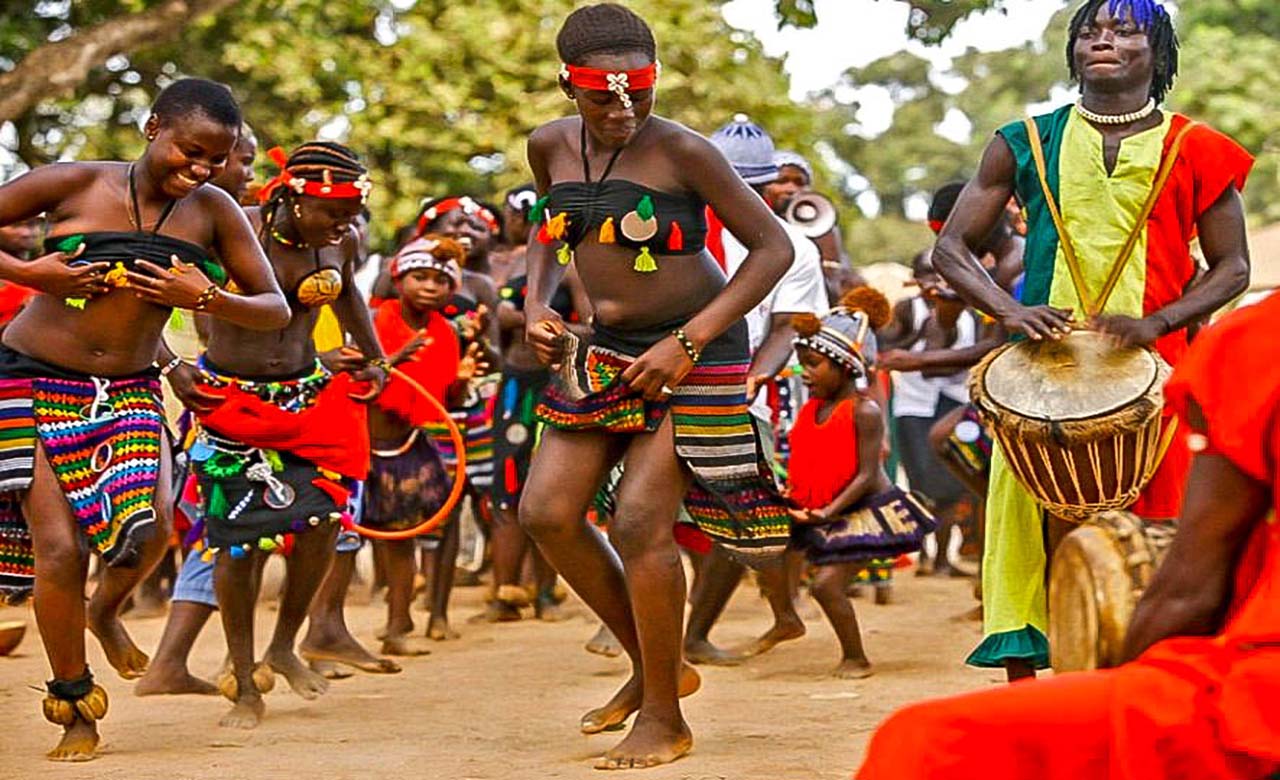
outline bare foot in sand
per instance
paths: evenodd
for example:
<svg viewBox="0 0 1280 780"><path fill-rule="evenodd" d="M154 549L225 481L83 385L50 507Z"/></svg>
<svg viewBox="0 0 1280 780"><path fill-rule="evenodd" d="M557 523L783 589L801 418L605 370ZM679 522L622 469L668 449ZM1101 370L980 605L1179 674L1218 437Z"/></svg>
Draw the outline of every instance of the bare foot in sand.
<svg viewBox="0 0 1280 780"><path fill-rule="evenodd" d="M573 616L572 611L564 607L562 602L556 600L552 595L542 595L535 603L535 617L540 621L553 623L566 621Z"/></svg>
<svg viewBox="0 0 1280 780"><path fill-rule="evenodd" d="M757 656L769 651L782 642L798 639L805 635L806 629L803 622L788 621L783 623L776 623L763 635L737 651L747 657Z"/></svg>
<svg viewBox="0 0 1280 780"><path fill-rule="evenodd" d="M49 760L60 762L82 762L89 761L97 757L96 748L99 742L99 738L95 724L89 723L78 717L75 722L65 728L64 733L57 746L46 754Z"/></svg>
<svg viewBox="0 0 1280 780"><path fill-rule="evenodd" d="M484 611L481 615L481 621L490 623L511 622L521 621L522 617L519 607L506 602L494 599L488 602Z"/></svg>
<svg viewBox="0 0 1280 780"><path fill-rule="evenodd" d="M228 713L220 720L219 725L223 727L247 730L252 730L260 724L265 711L265 705L260 696L255 696L244 698L236 702Z"/></svg>
<svg viewBox="0 0 1280 780"><path fill-rule="evenodd" d="M580 731L585 734L594 734L617 729L639 708L642 695L642 684L639 677L632 676L604 706L587 712L580 721ZM701 676L694 667L686 663L682 667L678 690L678 694L681 698L689 696L696 692L701 686Z"/></svg>
<svg viewBox="0 0 1280 780"><path fill-rule="evenodd" d="M595 768L608 770L648 768L672 762L689 753L693 744L692 733L683 719L674 725L643 716L638 718L627 736L616 746L605 753L595 764Z"/></svg>
<svg viewBox="0 0 1280 780"><path fill-rule="evenodd" d="M447 620L448 619L432 617L428 624L426 636L435 641L442 641L455 640L460 638L460 634L451 628Z"/></svg>
<svg viewBox="0 0 1280 780"><path fill-rule="evenodd" d="M294 652L269 649L263 659L273 671L284 676L295 693L307 700L313 700L326 693L330 685L325 678L308 668Z"/></svg>
<svg viewBox="0 0 1280 780"><path fill-rule="evenodd" d="M310 669L323 677L327 680L337 680L346 679L355 676L355 671L346 667L327 661L305 659Z"/></svg>
<svg viewBox="0 0 1280 780"><path fill-rule="evenodd" d="M845 659L832 671L832 676L841 679L852 680L869 678L873 673L872 665L864 658L862 659Z"/></svg>
<svg viewBox="0 0 1280 780"><path fill-rule="evenodd" d="M152 663L136 685L133 692L135 696L170 695L192 694L197 695L218 695L218 688L212 683L194 676L183 666Z"/></svg>
<svg viewBox="0 0 1280 780"><path fill-rule="evenodd" d="M380 652L385 655L407 657L420 656L430 654L431 650L428 645L428 640L424 637L405 634L400 634L392 636L385 636Z"/></svg>
<svg viewBox="0 0 1280 780"><path fill-rule="evenodd" d="M602 624L594 637L589 640L585 646L587 652L612 658L620 656L623 650L619 642L607 626Z"/></svg>
<svg viewBox="0 0 1280 780"><path fill-rule="evenodd" d="M392 674L401 672L401 667L392 660L373 655L351 636L347 636L332 643L324 644L313 644L305 641L299 648L299 656L312 663L313 669L317 663L341 664L370 674Z"/></svg>
<svg viewBox="0 0 1280 780"><path fill-rule="evenodd" d="M720 648L706 640L697 640L695 641L686 641L684 647L684 656L688 662L696 665L737 666L744 662L749 656L739 652L730 651Z"/></svg>
<svg viewBox="0 0 1280 780"><path fill-rule="evenodd" d="M128 634L118 616L102 614L91 605L85 613L88 627L100 643L109 662L123 679L130 680L141 678L147 670L150 658L136 646Z"/></svg>

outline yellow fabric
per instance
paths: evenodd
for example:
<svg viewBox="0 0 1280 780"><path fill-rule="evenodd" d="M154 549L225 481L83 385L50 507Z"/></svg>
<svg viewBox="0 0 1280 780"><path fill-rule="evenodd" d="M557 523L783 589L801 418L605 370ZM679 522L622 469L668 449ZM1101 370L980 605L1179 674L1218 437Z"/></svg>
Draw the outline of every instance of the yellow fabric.
<svg viewBox="0 0 1280 780"><path fill-rule="evenodd" d="M1074 112L1067 123L1059 163L1059 199L1064 224L1073 244L1089 296L1096 299L1151 189L1158 170L1171 116L1167 112L1161 126L1123 139L1113 174L1106 174L1101 134ZM983 567L984 636L1031 627L1047 634L1048 625L1042 509L1034 497L1017 482L997 443L993 450L986 509L986 530ZM1103 311L1107 313L1142 317L1146 275L1146 228ZM1073 309L1079 319L1084 313L1059 244L1050 291L1049 305Z"/></svg>
<svg viewBox="0 0 1280 780"><path fill-rule="evenodd" d="M320 309L316 324L313 330L313 341L318 352L326 352L341 347L345 344L343 329L331 306L325 305Z"/></svg>
<svg viewBox="0 0 1280 780"><path fill-rule="evenodd" d="M1059 202L1066 231L1074 247L1089 297L1097 298L1152 188L1159 166L1172 115L1166 112L1162 124L1122 140L1113 172L1108 177L1103 154L1103 135L1073 110L1067 122L1059 157ZM1139 317L1143 316L1143 298L1146 282L1146 231L1145 226L1104 312ZM1074 309L1078 318L1085 316L1059 241L1049 299L1050 306Z"/></svg>
<svg viewBox="0 0 1280 780"><path fill-rule="evenodd" d="M175 355L188 362L194 362L200 353L201 346L195 322L196 313L190 311L174 310L163 332L163 338ZM173 392L164 392L162 396L165 412L166 421L175 435L179 428L179 421L185 409Z"/></svg>

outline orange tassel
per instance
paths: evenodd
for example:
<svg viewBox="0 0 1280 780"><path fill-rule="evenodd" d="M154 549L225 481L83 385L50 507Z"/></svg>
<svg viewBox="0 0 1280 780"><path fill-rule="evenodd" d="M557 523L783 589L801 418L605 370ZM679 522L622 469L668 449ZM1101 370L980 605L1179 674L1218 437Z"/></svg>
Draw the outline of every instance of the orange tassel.
<svg viewBox="0 0 1280 780"><path fill-rule="evenodd" d="M616 243L615 225L612 216L608 216L600 228L598 234L598 242L602 244L611 244Z"/></svg>
<svg viewBox="0 0 1280 780"><path fill-rule="evenodd" d="M548 225L546 221L544 221L539 228L536 235L536 239L540 244L549 245L554 239L548 229Z"/></svg>
<svg viewBox="0 0 1280 780"><path fill-rule="evenodd" d="M683 234L680 226L678 222L672 220L666 248L670 251L682 251L684 248Z"/></svg>

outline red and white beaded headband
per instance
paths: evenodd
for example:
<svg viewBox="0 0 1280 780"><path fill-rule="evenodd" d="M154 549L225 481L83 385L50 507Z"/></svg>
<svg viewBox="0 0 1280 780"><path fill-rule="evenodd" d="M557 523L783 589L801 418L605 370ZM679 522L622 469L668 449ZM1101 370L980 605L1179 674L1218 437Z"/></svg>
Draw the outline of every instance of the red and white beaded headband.
<svg viewBox="0 0 1280 780"><path fill-rule="evenodd" d="M654 86L661 68L660 64L656 61L643 68L623 71L612 71L572 65L562 63L559 77L576 87L589 90L609 91L617 95L625 108L630 108L632 104L630 92L649 89Z"/></svg>
<svg viewBox="0 0 1280 780"><path fill-rule="evenodd" d="M282 147L274 147L267 152L268 157L280 168L280 173L265 184L259 192L258 199L265 203L277 189L286 186L296 194L331 199L358 198L365 203L373 186L368 174L362 174L352 182L333 182L330 170L322 170L320 181L314 181L294 175L287 167L288 158Z"/></svg>
<svg viewBox="0 0 1280 780"><path fill-rule="evenodd" d="M418 236L427 233L427 228L435 219L456 209L460 209L469 216L475 216L485 223L491 233L497 233L499 226L496 218L491 210L477 203L472 197L464 196L445 198L435 203L423 212L418 221L417 230Z"/></svg>

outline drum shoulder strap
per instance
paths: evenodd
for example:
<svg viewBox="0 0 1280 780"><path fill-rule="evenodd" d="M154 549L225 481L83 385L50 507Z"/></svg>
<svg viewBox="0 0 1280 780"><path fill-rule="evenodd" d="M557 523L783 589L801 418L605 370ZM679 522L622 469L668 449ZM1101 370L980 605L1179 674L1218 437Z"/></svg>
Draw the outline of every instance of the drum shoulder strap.
<svg viewBox="0 0 1280 780"><path fill-rule="evenodd" d="M1103 311L1137 245L1147 221L1171 175L1185 137L1198 123L1190 120L1181 128L1173 140L1163 158L1147 198L1110 270L1096 301L1091 299L1084 283L1083 272L1057 203L1049 185L1044 151L1037 126L1033 119L1027 118L1024 122L1038 178L1047 207L1058 235L1075 291L1087 316L1092 317Z"/></svg>

